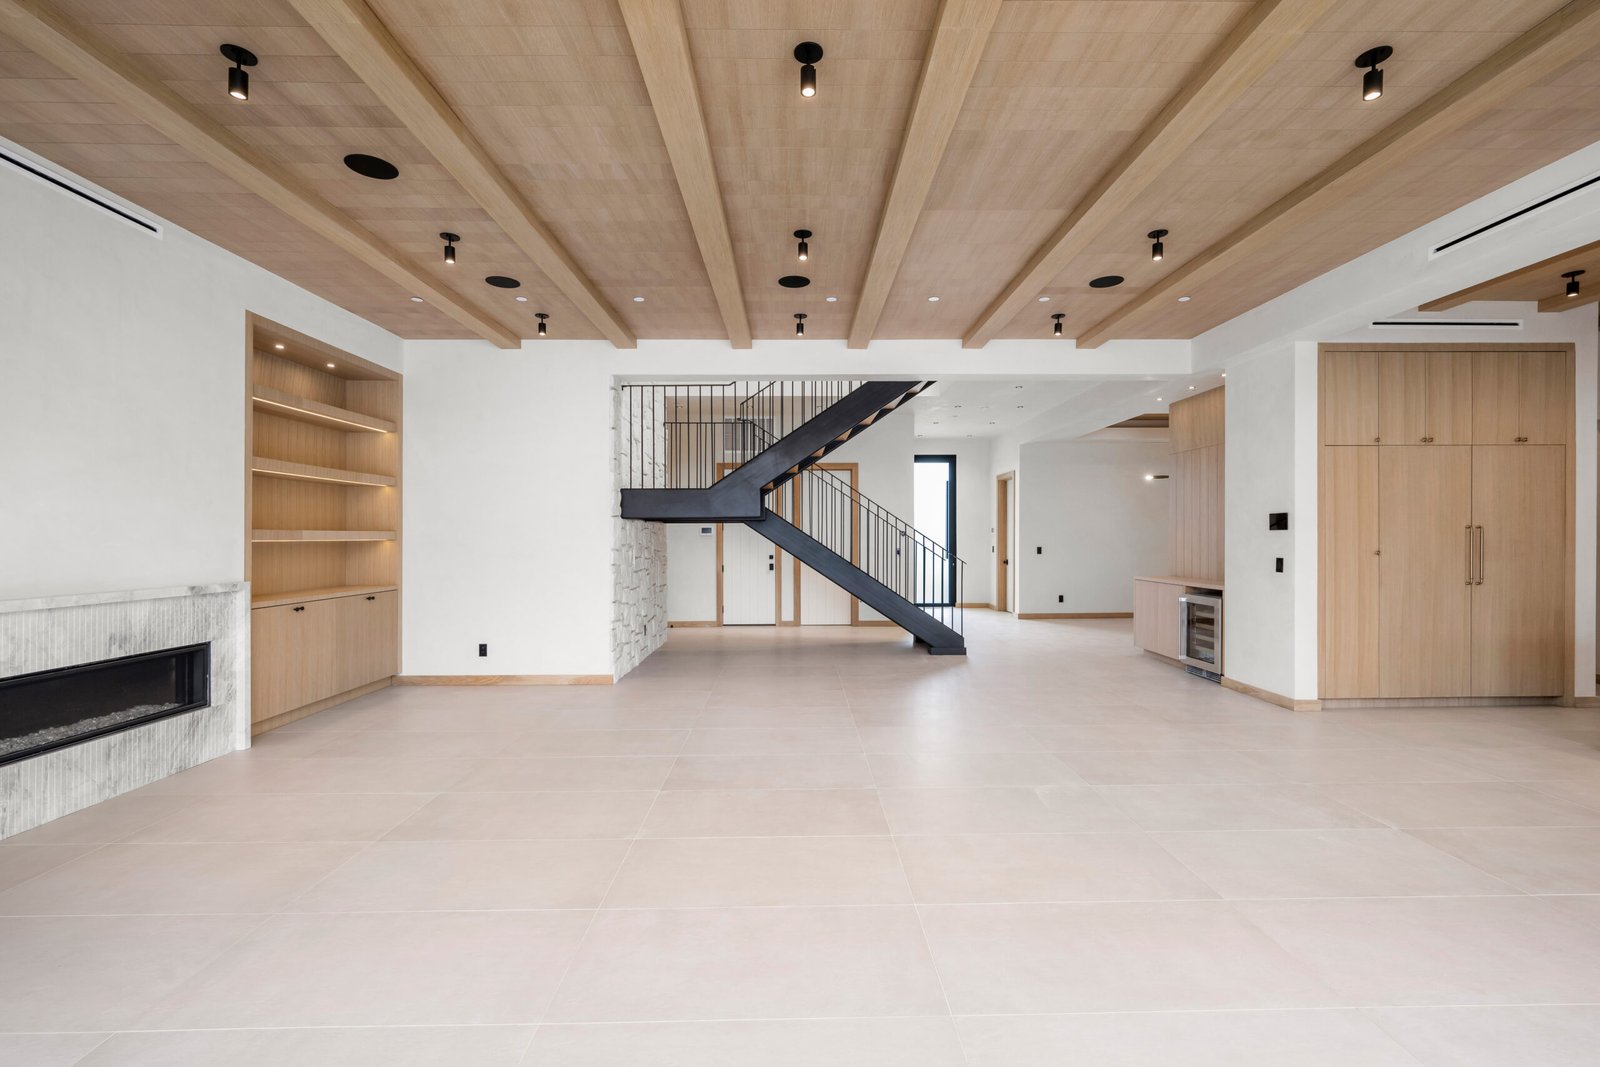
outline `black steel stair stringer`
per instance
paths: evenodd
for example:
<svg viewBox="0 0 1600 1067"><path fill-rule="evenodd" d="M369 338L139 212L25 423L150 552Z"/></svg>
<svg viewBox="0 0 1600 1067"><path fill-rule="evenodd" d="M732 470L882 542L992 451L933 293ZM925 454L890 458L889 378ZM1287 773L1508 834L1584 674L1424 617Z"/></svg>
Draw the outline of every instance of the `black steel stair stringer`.
<svg viewBox="0 0 1600 1067"><path fill-rule="evenodd" d="M934 655L966 655L963 636L816 539L765 508L761 519L743 521L745 525L909 632Z"/></svg>

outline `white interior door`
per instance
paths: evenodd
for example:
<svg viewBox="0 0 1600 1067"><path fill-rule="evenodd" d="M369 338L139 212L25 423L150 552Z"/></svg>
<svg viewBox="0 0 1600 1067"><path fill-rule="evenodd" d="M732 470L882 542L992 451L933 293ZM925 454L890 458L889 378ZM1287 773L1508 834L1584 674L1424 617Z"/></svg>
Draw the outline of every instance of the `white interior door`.
<svg viewBox="0 0 1600 1067"><path fill-rule="evenodd" d="M723 542L723 591L722 620L724 625L774 625L776 620L775 577L775 546L742 524L730 523L724 525Z"/></svg>
<svg viewBox="0 0 1600 1067"><path fill-rule="evenodd" d="M800 622L805 625L850 625L852 621L852 596L803 563L800 568ZM802 516L802 523L807 532L846 559L854 559L852 542L854 538L851 509L840 508L837 514ZM855 490L855 468L831 469L830 474Z"/></svg>

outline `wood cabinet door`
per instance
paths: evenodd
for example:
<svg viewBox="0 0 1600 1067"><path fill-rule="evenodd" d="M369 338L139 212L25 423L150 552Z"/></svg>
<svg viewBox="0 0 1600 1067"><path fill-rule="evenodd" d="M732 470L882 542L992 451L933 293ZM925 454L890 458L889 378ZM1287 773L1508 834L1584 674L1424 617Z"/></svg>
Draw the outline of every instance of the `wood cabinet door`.
<svg viewBox="0 0 1600 1067"><path fill-rule="evenodd" d="M1383 444L1471 444L1473 365L1471 354L1454 352L1398 351L1380 353L1378 362L1379 394L1379 436Z"/></svg>
<svg viewBox="0 0 1600 1067"><path fill-rule="evenodd" d="M311 601L301 604L256 609L251 612L252 680L252 723L268 719L333 694L336 674L334 610L330 601Z"/></svg>
<svg viewBox="0 0 1600 1067"><path fill-rule="evenodd" d="M1380 428L1378 352L1324 351L1320 353L1319 423L1322 443L1328 445L1370 445L1379 443Z"/></svg>
<svg viewBox="0 0 1600 1067"><path fill-rule="evenodd" d="M1566 444L1571 424L1569 354L1559 351L1513 351L1509 352L1478 352L1474 357L1472 442L1479 445L1518 444Z"/></svg>
<svg viewBox="0 0 1600 1067"><path fill-rule="evenodd" d="M1370 697L1379 694L1379 497L1378 482L1379 448L1324 447L1321 454L1319 568L1321 616L1319 686L1321 696L1328 699Z"/></svg>
<svg viewBox="0 0 1600 1067"><path fill-rule="evenodd" d="M1472 524L1472 448L1465 445L1422 448L1383 445L1378 450L1379 579L1378 584L1379 697L1461 697L1470 693L1470 646L1471 586L1467 585L1469 528Z"/></svg>
<svg viewBox="0 0 1600 1067"><path fill-rule="evenodd" d="M398 608L397 593L390 591L339 598L331 603L337 604L338 692L343 692L395 674L398 669Z"/></svg>
<svg viewBox="0 0 1600 1067"><path fill-rule="evenodd" d="M1472 488L1473 522L1479 529L1481 563L1472 590L1472 696L1559 696L1565 692L1565 551L1566 449L1560 446L1527 444L1474 447Z"/></svg>
<svg viewBox="0 0 1600 1067"><path fill-rule="evenodd" d="M1176 660L1180 653L1179 625L1181 617L1179 599L1183 594L1185 587L1163 582L1135 581L1135 644L1144 649Z"/></svg>

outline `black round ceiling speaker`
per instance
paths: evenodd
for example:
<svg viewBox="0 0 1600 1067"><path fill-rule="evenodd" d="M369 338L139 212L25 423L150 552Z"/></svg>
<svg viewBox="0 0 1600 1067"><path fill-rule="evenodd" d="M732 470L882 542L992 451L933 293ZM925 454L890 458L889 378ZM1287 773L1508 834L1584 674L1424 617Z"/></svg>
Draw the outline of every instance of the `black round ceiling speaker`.
<svg viewBox="0 0 1600 1067"><path fill-rule="evenodd" d="M1100 289L1114 287L1123 283L1125 279L1121 276L1109 275L1096 278L1089 282L1089 287Z"/></svg>
<svg viewBox="0 0 1600 1067"><path fill-rule="evenodd" d="M378 180L392 180L398 177L400 172L394 164L382 158L365 154L355 153L344 156L343 161L348 168L359 175Z"/></svg>
<svg viewBox="0 0 1600 1067"><path fill-rule="evenodd" d="M810 282L809 277L794 275L780 277L777 283L784 287L794 289L803 288L809 286Z"/></svg>
<svg viewBox="0 0 1600 1067"><path fill-rule="evenodd" d="M520 287L521 283L518 279L505 276L494 275L484 278L485 282L489 285L505 289L512 289Z"/></svg>

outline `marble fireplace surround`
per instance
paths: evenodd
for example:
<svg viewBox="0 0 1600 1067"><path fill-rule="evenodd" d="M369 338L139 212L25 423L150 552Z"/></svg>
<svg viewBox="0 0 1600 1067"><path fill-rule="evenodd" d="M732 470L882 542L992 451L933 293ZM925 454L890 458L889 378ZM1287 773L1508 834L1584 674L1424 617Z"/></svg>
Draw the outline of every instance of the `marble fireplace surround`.
<svg viewBox="0 0 1600 1067"><path fill-rule="evenodd" d="M0 601L0 678L206 642L211 644L210 706L0 766L0 838L4 838L249 745L249 597L247 584L238 582L118 592Z"/></svg>

